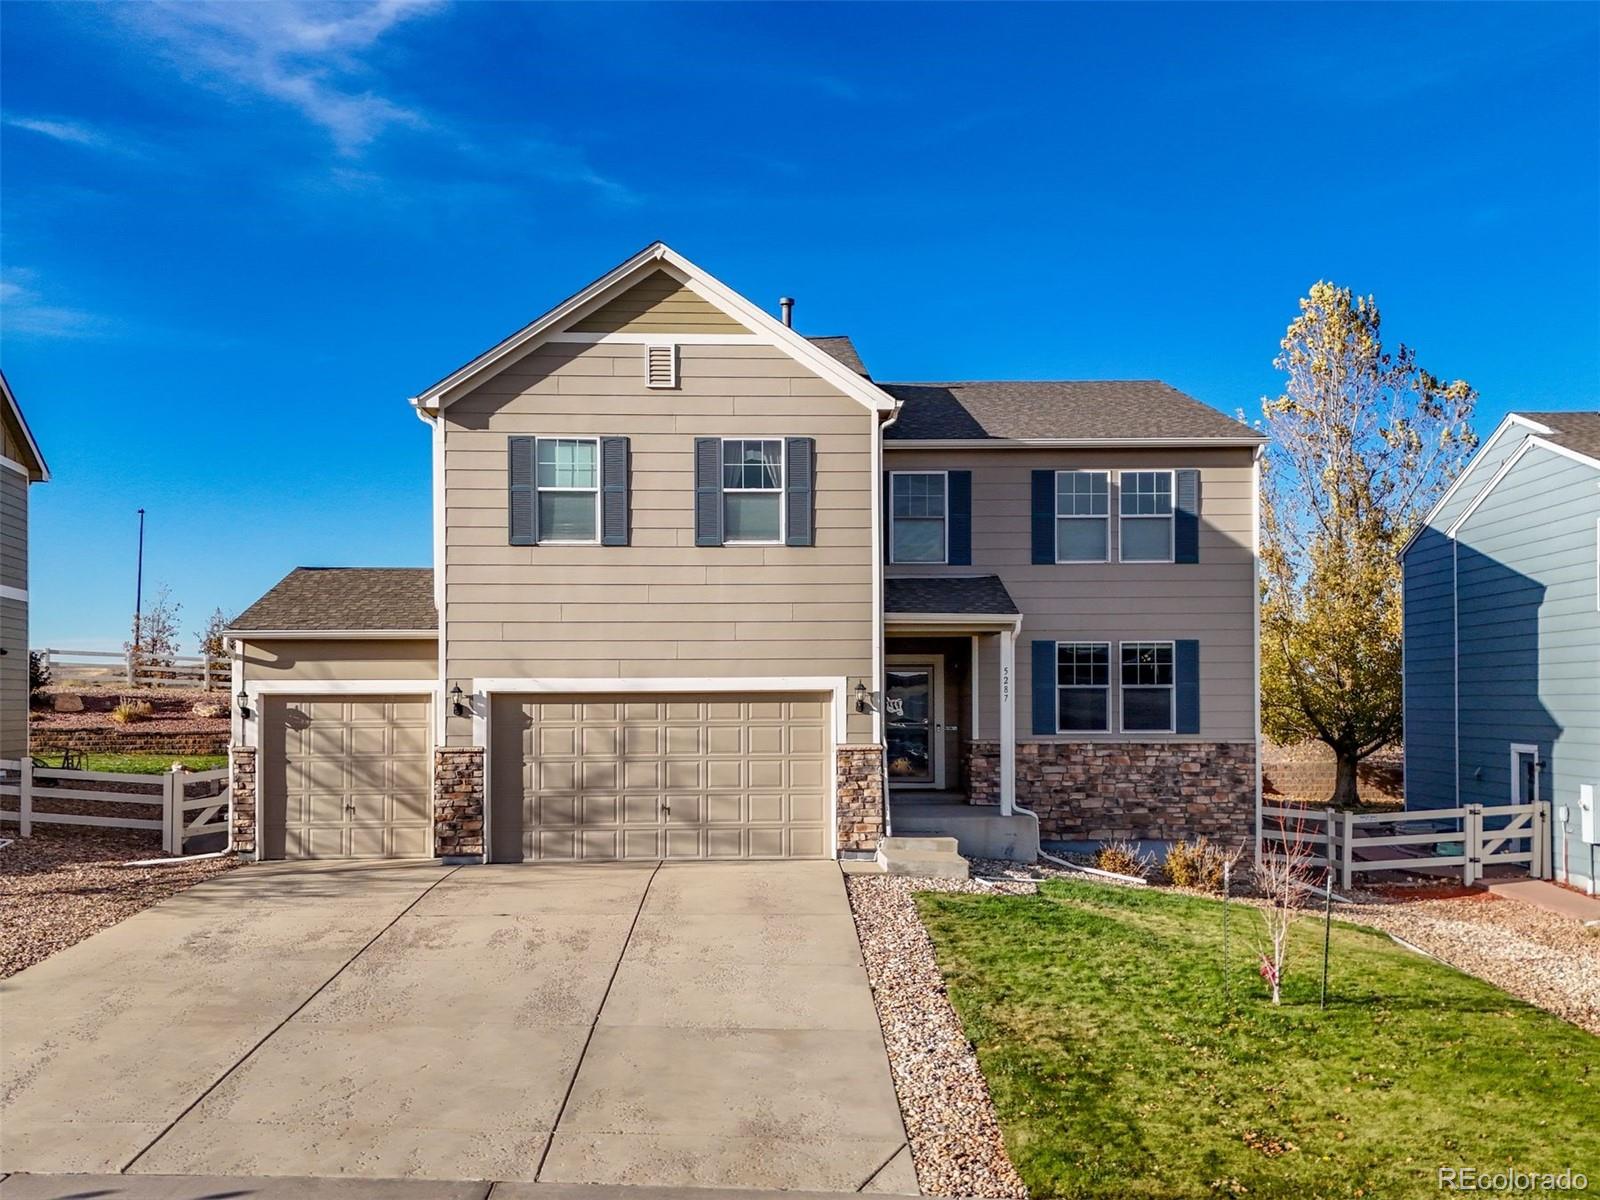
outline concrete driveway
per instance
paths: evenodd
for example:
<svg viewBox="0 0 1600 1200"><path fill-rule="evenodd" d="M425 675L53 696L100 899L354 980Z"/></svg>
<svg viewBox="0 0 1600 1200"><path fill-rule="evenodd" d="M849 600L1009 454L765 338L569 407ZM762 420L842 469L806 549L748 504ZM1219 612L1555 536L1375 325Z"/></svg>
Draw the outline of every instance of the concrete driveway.
<svg viewBox="0 0 1600 1200"><path fill-rule="evenodd" d="M832 862L444 868L431 864L277 864L246 867L195 887L0 984L0 1171L315 1176L690 1185L916 1192L915 1177L840 873Z"/></svg>

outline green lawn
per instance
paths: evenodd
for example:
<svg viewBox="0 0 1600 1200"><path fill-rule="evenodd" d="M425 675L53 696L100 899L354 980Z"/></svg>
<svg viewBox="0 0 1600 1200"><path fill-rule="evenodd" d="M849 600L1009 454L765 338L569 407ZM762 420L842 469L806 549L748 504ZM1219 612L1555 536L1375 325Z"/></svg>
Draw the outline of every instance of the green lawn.
<svg viewBox="0 0 1600 1200"><path fill-rule="evenodd" d="M166 772L176 761L197 772L227 767L227 755L181 755L88 753L83 756L84 770L117 773L159 774ZM53 763L59 763L59 754L47 757Z"/></svg>
<svg viewBox="0 0 1600 1200"><path fill-rule="evenodd" d="M1403 950L1379 933L1349 925L1334 926L1330 1008L1319 1011L1321 923L1303 919L1291 944L1283 1007L1273 1009L1257 972L1253 935L1261 927L1258 913L1235 904L1230 912L1229 1004L1224 1000L1220 903L1186 896L1058 880L1027 897L924 893L917 900L951 993L991 1087L1011 1156L1035 1197L1396 1197L1438 1197L1438 1166L1587 1170L1590 1189L1600 1188L1600 1040L1469 976Z"/></svg>

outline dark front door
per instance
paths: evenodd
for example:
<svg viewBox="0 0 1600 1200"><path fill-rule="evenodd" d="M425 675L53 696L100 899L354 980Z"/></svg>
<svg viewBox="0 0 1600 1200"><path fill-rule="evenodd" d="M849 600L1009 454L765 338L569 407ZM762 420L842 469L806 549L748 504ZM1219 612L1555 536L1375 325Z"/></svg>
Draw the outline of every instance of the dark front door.
<svg viewBox="0 0 1600 1200"><path fill-rule="evenodd" d="M885 701L885 721L888 756L888 771L891 782L913 784L932 784L934 779L933 710L934 671L931 666L889 667L886 672Z"/></svg>

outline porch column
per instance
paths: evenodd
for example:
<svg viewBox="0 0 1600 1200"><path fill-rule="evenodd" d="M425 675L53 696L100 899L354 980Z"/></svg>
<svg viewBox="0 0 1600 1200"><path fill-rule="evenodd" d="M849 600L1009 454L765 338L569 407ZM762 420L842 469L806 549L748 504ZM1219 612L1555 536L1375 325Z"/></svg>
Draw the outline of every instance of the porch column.
<svg viewBox="0 0 1600 1200"><path fill-rule="evenodd" d="M1015 715L1015 636L1011 629L1000 631L1000 659L999 670L1000 704L999 750L1000 756L1000 810L1002 815L1011 815L1014 807L1015 789L1016 722Z"/></svg>

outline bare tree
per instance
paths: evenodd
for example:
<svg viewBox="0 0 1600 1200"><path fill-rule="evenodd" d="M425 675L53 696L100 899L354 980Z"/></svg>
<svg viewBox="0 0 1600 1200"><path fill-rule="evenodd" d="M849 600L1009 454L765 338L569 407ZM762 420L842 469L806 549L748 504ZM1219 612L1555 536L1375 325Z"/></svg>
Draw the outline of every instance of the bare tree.
<svg viewBox="0 0 1600 1200"><path fill-rule="evenodd" d="M172 666L179 651L179 616L182 605L172 598L169 585L161 584L157 588L153 601L134 621L133 635L124 648L131 655L135 669L168 668Z"/></svg>
<svg viewBox="0 0 1600 1200"><path fill-rule="evenodd" d="M1296 819L1292 827L1280 816L1276 833L1265 835L1255 874L1256 883L1267 903L1261 910L1263 929L1258 945L1260 973L1270 988L1272 1003L1279 1006L1286 969L1289 934L1314 875L1313 863L1320 844L1307 833L1304 819Z"/></svg>

